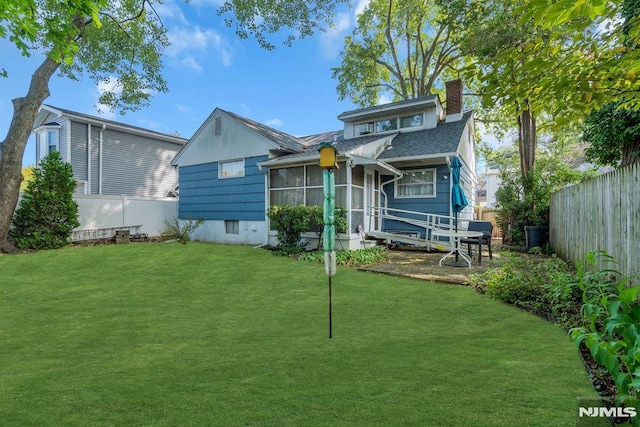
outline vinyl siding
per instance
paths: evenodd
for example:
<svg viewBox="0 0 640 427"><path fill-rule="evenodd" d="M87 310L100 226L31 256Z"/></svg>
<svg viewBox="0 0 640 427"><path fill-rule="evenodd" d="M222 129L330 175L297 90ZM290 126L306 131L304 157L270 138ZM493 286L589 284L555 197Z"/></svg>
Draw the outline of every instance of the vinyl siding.
<svg viewBox="0 0 640 427"><path fill-rule="evenodd" d="M75 180L88 180L87 159L87 140L88 132L86 124L71 122L71 162L74 174Z"/></svg>
<svg viewBox="0 0 640 427"><path fill-rule="evenodd" d="M436 167L436 197L430 198L394 198L395 187L393 183L387 184L383 188L389 199L388 198L387 208L406 210L448 216L450 213L450 171L448 165L443 164L435 166L427 166L426 168ZM384 230L397 230L421 232L424 233L424 228L417 227L401 222L384 220L383 227ZM393 178L390 176L382 176L382 183ZM444 179L445 174L448 178Z"/></svg>
<svg viewBox="0 0 640 427"><path fill-rule="evenodd" d="M223 111L216 109L189 142L183 151L174 161L180 167L211 163L230 159L251 158L263 155L276 147L274 143L235 119ZM220 134L216 135L215 124L219 118Z"/></svg>
<svg viewBox="0 0 640 427"><path fill-rule="evenodd" d="M107 127L103 132L103 173L102 194L107 195L125 195L159 197L164 197L177 185L178 173L170 164L171 160L175 155L181 146L177 144L168 143L145 137L133 135L115 130L111 130ZM94 152L98 153L99 130L95 129L97 134ZM94 169L99 169L96 161Z"/></svg>
<svg viewBox="0 0 640 427"><path fill-rule="evenodd" d="M218 162L188 166L181 166L179 170L180 182L179 219L199 218L212 220L264 221L266 205L265 200L265 176L258 168L257 163L266 160L268 156L245 158L245 176L241 178L218 179Z"/></svg>

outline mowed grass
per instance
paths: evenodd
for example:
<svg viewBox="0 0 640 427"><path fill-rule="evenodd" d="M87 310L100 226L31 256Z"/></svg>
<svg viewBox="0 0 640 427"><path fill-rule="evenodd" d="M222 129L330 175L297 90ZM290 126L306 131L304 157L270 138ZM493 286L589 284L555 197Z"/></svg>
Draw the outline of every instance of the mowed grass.
<svg viewBox="0 0 640 427"><path fill-rule="evenodd" d="M0 425L146 425L437 426L549 426L576 425L576 397L595 397L575 346L559 327L509 306L476 294L472 289L342 269L334 277L334 339L328 340L327 279L322 265L292 261L260 249L193 242L186 245L157 243L73 248L14 256L0 256Z"/></svg>

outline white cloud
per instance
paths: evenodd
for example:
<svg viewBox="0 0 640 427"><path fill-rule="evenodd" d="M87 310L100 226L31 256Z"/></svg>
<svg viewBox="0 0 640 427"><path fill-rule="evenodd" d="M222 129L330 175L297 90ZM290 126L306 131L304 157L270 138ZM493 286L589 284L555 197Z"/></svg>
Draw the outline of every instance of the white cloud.
<svg viewBox="0 0 640 427"><path fill-rule="evenodd" d="M108 92L114 92L118 97L122 92L122 87L116 77L112 76L111 75L107 81L99 81L96 87L96 92L94 92L95 106L99 115L108 119L113 119L116 115L110 106L103 104L99 103L99 98L103 93Z"/></svg>
<svg viewBox="0 0 640 427"><path fill-rule="evenodd" d="M222 62L225 67L227 67L231 66L232 62L232 56L230 52L226 49L222 49Z"/></svg>
<svg viewBox="0 0 640 427"><path fill-rule="evenodd" d="M332 59L337 57L342 47L344 38L346 33L351 27L351 19L349 14L345 13L339 13L336 18L336 22L334 22L334 26L320 36L320 45L324 57L328 59Z"/></svg>
<svg viewBox="0 0 640 427"><path fill-rule="evenodd" d="M212 30L208 30L202 31L197 25L194 29L179 28L171 29L168 34L170 45L166 51L167 55L171 57L176 57L186 51L203 51L212 46L216 48L220 46L221 42L221 36Z"/></svg>
<svg viewBox="0 0 640 427"><path fill-rule="evenodd" d="M276 128L281 127L282 127L284 123L281 119L275 118L274 119L270 119L265 121L265 125Z"/></svg>
<svg viewBox="0 0 640 427"><path fill-rule="evenodd" d="M359 0L357 6L356 4L355 10L354 12L356 17L360 15L368 6L371 0Z"/></svg>
<svg viewBox="0 0 640 427"><path fill-rule="evenodd" d="M185 67L194 70L194 71L199 73L203 71L203 68L194 57L193 55L184 55L179 61L180 64Z"/></svg>
<svg viewBox="0 0 640 427"><path fill-rule="evenodd" d="M193 110L191 107L183 105L184 104L177 104L176 107L178 111L182 113L189 114L193 112Z"/></svg>
<svg viewBox="0 0 640 427"><path fill-rule="evenodd" d="M181 9L173 0L166 0L162 3L155 3L153 7L155 11L158 15L164 22L169 21L178 22L183 25L188 25L189 23Z"/></svg>
<svg viewBox="0 0 640 427"><path fill-rule="evenodd" d="M212 56L210 52L215 51L220 54L220 60L223 65L227 67L231 65L232 61L232 54L226 45L221 35L210 29L201 29L198 25L193 28L177 27L170 29L168 34L170 45L166 50L167 56L175 63L198 72L202 72L203 68L201 64L202 60Z"/></svg>

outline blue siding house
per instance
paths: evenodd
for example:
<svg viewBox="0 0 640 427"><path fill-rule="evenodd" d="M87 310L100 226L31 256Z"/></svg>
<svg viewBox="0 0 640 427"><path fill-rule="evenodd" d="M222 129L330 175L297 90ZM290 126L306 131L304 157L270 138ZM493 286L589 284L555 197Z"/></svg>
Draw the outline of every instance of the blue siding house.
<svg viewBox="0 0 640 427"><path fill-rule="evenodd" d="M171 162L178 169L180 186L179 219L203 218L206 222L192 237L204 241L251 244L276 244L275 232L271 231L266 213L270 205L323 205L322 172L318 165L318 148L322 143L331 142L337 150L339 169L335 170L336 186L336 205L346 207L348 211L348 233L339 236L343 248L362 248L362 232L375 237L391 232L427 241L432 226L451 223L451 184L449 163L456 156L462 161L461 183L470 204L459 216L463 219L472 219L476 183L473 112L462 110L462 82L457 80L447 83L446 112L437 95L429 96L345 112L337 116L344 124L343 129L304 137L295 137L227 111L216 109ZM309 233L308 237L311 241L316 235Z"/></svg>

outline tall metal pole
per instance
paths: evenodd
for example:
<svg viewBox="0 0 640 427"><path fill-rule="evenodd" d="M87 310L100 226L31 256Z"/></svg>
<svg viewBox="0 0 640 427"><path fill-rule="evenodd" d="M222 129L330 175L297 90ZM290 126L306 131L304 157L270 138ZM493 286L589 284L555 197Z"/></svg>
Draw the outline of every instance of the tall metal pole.
<svg viewBox="0 0 640 427"><path fill-rule="evenodd" d="M329 291L329 337L331 340L332 336L332 278L331 275L328 279Z"/></svg>
<svg viewBox="0 0 640 427"><path fill-rule="evenodd" d="M334 199L335 195L335 180L333 170L325 170L323 174L323 183L325 200L324 201L324 217L323 244L325 263L325 271L328 277L329 293L329 338L332 339L332 278L336 272L335 241L335 203Z"/></svg>

